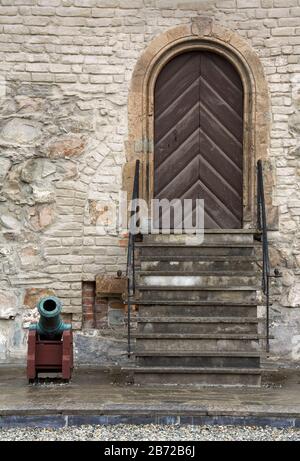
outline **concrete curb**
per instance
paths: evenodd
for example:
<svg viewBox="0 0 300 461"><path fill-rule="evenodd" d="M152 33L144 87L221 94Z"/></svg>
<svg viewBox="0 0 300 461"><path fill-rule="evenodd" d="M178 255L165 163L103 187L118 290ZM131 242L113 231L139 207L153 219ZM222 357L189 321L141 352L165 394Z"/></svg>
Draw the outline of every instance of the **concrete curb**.
<svg viewBox="0 0 300 461"><path fill-rule="evenodd" d="M245 426L258 426L263 427L268 426L276 428L300 428L300 417L293 417L251 416L208 416L202 415L196 416L180 415L176 416L168 415L163 416L159 415L91 415L72 415L54 414L52 415L46 414L44 415L10 415L0 416L0 428L18 428L22 427L43 428L60 428L73 426L90 425L107 425L126 424L131 425L150 424L173 425L222 425Z"/></svg>

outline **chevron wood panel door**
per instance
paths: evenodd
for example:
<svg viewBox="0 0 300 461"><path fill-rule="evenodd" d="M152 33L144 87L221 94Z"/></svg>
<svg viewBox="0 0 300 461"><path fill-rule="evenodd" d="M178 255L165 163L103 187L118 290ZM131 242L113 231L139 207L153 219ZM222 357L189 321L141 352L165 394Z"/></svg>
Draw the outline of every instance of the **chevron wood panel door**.
<svg viewBox="0 0 300 461"><path fill-rule="evenodd" d="M154 124L154 197L161 199L204 199L205 213L205 228L220 228L233 229L242 227L243 209L243 89L240 77L233 65L220 55L206 51L191 51L179 55L170 61L162 70L156 82L154 100L155 119Z"/></svg>

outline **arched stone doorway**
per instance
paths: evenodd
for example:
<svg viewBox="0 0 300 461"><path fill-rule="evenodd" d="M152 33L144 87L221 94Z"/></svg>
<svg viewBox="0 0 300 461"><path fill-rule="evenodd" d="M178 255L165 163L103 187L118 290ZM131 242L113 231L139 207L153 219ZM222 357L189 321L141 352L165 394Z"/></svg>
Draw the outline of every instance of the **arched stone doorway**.
<svg viewBox="0 0 300 461"><path fill-rule="evenodd" d="M131 194L135 159L140 158L142 166L141 189L143 198L149 201L154 196L154 137L155 117L154 104L156 83L163 68L173 59L181 54L191 52L199 52L214 53L228 62L236 71L239 76L243 89L243 123L242 146L243 155L242 166L243 175L242 184L242 202L243 206L241 224L242 228L251 228L256 226L256 163L258 159L263 159L266 165L265 186L270 229L277 229L277 208L272 206L272 194L273 178L272 169L268 162L269 135L270 121L270 109L267 84L261 62L256 54L245 40L237 34L214 23L211 18L201 18L191 24L177 27L166 32L154 39L146 49L138 61L133 73L128 103L128 139L126 147L127 161L123 173L123 187Z"/></svg>

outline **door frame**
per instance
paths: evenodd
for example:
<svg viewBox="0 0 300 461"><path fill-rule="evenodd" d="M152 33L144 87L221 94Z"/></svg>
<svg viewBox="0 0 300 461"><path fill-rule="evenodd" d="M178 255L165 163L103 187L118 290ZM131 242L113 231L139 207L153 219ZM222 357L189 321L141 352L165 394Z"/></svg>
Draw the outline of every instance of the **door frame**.
<svg viewBox="0 0 300 461"><path fill-rule="evenodd" d="M239 74L244 88L244 116L243 151L243 228L256 228L256 163L259 158L265 161L265 180L266 198L270 229L278 229L278 216L277 207L272 206L272 191L274 183L274 177L268 157L271 111L267 84L261 62L256 54L245 40L237 34L214 23L211 18L200 18L190 24L176 27L160 35L152 41L138 60L133 73L128 103L128 140L126 144L126 154L127 160L123 172L123 187L130 197L132 187L134 166L137 157L141 162L141 186L140 195L149 203L153 196L154 168L153 136L154 130L154 89L156 80L162 68L174 57L187 51L204 50L220 54L234 66Z"/></svg>

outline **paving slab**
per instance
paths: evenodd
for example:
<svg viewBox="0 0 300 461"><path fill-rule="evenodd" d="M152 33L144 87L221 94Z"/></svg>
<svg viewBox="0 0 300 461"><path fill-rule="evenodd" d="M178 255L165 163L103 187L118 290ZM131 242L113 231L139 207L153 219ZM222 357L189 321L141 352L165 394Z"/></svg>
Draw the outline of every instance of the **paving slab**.
<svg viewBox="0 0 300 461"><path fill-rule="evenodd" d="M167 424L233 424L268 425L280 427L300 427L300 369L272 371L264 375L264 385L259 388L190 387L164 386L156 387L131 385L127 383L128 377L117 368L105 370L101 369L81 368L75 370L71 382L67 384L59 381L42 381L38 384L30 385L26 382L25 368L0 367L0 427L31 425L52 427L87 424L148 424L152 423Z"/></svg>

